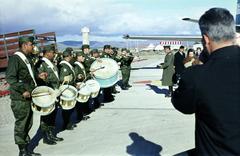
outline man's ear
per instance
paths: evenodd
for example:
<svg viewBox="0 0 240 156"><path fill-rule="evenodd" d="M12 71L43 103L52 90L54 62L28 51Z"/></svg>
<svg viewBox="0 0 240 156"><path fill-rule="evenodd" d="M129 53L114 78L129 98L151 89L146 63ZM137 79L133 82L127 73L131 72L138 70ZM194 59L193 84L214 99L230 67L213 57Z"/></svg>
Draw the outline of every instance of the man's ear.
<svg viewBox="0 0 240 156"><path fill-rule="evenodd" d="M207 47L208 44L209 46L210 40L208 36L204 34L203 37L204 41Z"/></svg>

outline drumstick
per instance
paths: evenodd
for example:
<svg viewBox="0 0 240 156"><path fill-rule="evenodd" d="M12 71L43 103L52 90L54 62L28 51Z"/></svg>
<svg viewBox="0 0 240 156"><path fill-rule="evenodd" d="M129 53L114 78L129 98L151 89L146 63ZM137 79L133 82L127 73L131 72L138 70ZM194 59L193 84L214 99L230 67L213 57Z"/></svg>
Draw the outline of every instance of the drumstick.
<svg viewBox="0 0 240 156"><path fill-rule="evenodd" d="M63 83L67 82L64 80L61 85L61 86L65 84Z"/></svg>
<svg viewBox="0 0 240 156"><path fill-rule="evenodd" d="M93 70L92 72L96 72L98 70L106 68L104 67L106 66L102 66L98 68Z"/></svg>
<svg viewBox="0 0 240 156"><path fill-rule="evenodd" d="M44 96L51 95L49 92L47 93L43 93L35 94L37 93L33 94L32 93L32 97L37 97Z"/></svg>

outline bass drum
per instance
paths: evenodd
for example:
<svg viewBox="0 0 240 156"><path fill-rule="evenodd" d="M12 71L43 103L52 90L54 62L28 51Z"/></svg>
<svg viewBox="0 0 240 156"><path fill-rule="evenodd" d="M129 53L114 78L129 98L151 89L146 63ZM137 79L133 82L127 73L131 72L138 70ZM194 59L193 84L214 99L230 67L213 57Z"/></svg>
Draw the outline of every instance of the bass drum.
<svg viewBox="0 0 240 156"><path fill-rule="evenodd" d="M91 92L89 88L85 83L81 83L80 88L78 92L78 95L76 100L81 103L83 103L87 102L91 94Z"/></svg>
<svg viewBox="0 0 240 156"><path fill-rule="evenodd" d="M100 58L99 61L97 60L93 62L90 68L90 71L95 71L93 72L94 76L94 79L99 83L101 88L107 88L112 86L118 81L119 75L119 67L116 61L110 58Z"/></svg>
<svg viewBox="0 0 240 156"><path fill-rule="evenodd" d="M78 94L78 92L76 88L70 85L62 85L62 87L61 85L59 89L60 93L60 104L62 108L62 109L67 110L74 108L76 104L76 98Z"/></svg>
<svg viewBox="0 0 240 156"><path fill-rule="evenodd" d="M32 102L31 107L33 112L37 114L42 115L42 116L47 115L53 112L55 108L56 95L55 91L51 88L47 86L38 86L40 87L36 87L32 92Z"/></svg>
<svg viewBox="0 0 240 156"><path fill-rule="evenodd" d="M100 89L100 84L95 80L94 80L90 79L92 80L88 80L87 79L86 84L91 92L91 97L94 98L98 96Z"/></svg>

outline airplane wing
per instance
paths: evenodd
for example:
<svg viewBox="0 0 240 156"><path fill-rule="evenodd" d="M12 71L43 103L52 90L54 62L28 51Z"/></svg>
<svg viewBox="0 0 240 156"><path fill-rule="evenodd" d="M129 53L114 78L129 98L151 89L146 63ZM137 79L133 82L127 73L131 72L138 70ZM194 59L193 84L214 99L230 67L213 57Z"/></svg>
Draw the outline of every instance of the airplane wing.
<svg viewBox="0 0 240 156"><path fill-rule="evenodd" d="M202 36L198 35L155 35L157 36L150 35L152 36L148 35L144 36L145 35L139 35L135 36L129 35L128 34L123 36L124 39L132 39L147 40L170 40L168 41L172 40L177 41L177 40L182 41L190 41L201 42Z"/></svg>
<svg viewBox="0 0 240 156"><path fill-rule="evenodd" d="M190 22L197 23L199 22L199 20L190 18L183 18L182 20Z"/></svg>
<svg viewBox="0 0 240 156"><path fill-rule="evenodd" d="M131 39L148 40L166 40L171 41L169 40L180 41L188 41L201 42L202 36L198 35L158 35L154 36L150 35L143 36L143 35L136 36L128 35L128 34L123 36L124 39ZM183 18L182 20L195 23L198 23L198 20L196 19L187 18Z"/></svg>

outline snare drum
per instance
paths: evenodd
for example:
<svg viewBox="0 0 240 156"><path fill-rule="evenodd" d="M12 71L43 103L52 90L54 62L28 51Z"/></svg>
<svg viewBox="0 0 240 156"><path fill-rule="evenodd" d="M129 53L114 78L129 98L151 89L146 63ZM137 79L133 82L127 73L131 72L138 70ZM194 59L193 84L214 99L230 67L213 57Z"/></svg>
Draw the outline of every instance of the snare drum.
<svg viewBox="0 0 240 156"><path fill-rule="evenodd" d="M86 81L86 84L91 92L91 97L94 98L98 96L100 89L100 84L95 80L91 79L91 80Z"/></svg>
<svg viewBox="0 0 240 156"><path fill-rule="evenodd" d="M88 86L84 83L83 82L80 86L80 88L78 92L78 95L76 100L79 102L83 103L87 102L91 94L91 91L90 91Z"/></svg>
<svg viewBox="0 0 240 156"><path fill-rule="evenodd" d="M50 114L55 108L56 95L54 90L51 88L47 86L41 86L37 87L33 90L31 96L32 94L32 102L31 107L33 112L43 116L46 115Z"/></svg>
<svg viewBox="0 0 240 156"><path fill-rule="evenodd" d="M61 85L59 89L60 91L60 104L64 110L68 110L74 108L76 104L76 98L78 94L78 92L76 88L70 85L62 85L62 87Z"/></svg>

